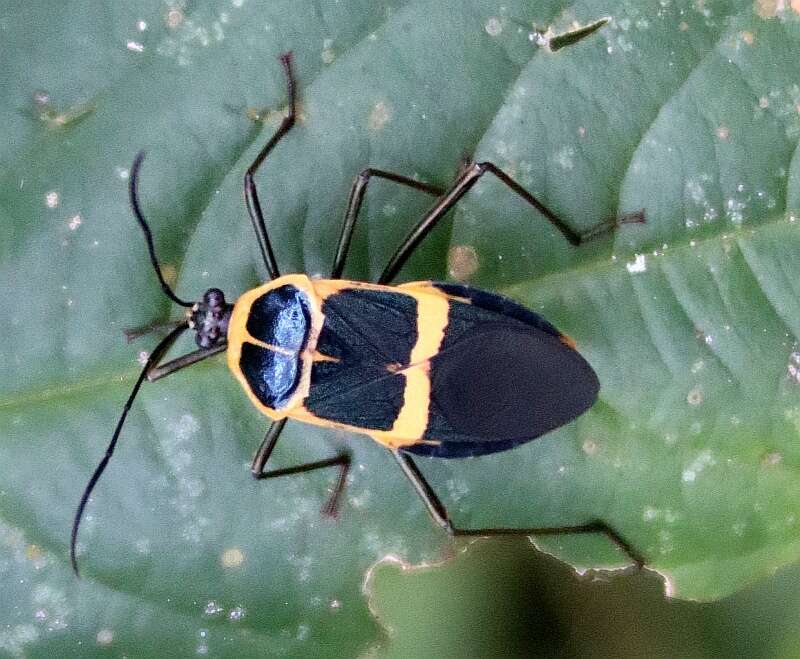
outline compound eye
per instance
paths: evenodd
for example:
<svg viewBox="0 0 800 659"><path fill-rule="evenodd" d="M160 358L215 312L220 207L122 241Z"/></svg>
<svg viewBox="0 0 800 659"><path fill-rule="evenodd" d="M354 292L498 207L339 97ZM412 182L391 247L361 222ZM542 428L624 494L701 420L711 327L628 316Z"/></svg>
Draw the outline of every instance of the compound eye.
<svg viewBox="0 0 800 659"><path fill-rule="evenodd" d="M224 293L219 289L213 288L207 290L204 295L204 302L211 308L219 308L224 306L225 302Z"/></svg>

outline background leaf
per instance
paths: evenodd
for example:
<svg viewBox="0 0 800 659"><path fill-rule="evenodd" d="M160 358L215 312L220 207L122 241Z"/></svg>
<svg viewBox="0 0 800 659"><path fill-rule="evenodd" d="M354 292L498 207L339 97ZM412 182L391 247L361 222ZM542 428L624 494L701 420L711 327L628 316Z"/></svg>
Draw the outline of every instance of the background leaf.
<svg viewBox="0 0 800 659"><path fill-rule="evenodd" d="M70 519L86 479L102 452L149 339L134 347L121 341L122 329L174 316L148 267L143 241L127 207L127 175L134 152L147 150L140 190L162 257L180 295L194 299L213 284L233 296L264 279L240 192L243 172L274 128L286 99L277 54L294 50L303 120L257 175L282 270L326 274L352 178L366 166L390 169L446 187L465 155L494 160L578 229L645 208L648 222L574 249L508 191L488 179L476 187L448 224L434 232L400 278L458 276L517 297L575 337L603 383L601 402L579 421L515 451L476 460L421 462L461 525L569 525L602 516L638 548L676 596L712 600L797 557L798 436L796 234L798 37L795 11L767 3L675 1L644 9L638 3L394 2L307 3L198 1L104 5L29 3L0 10L4 137L0 157L0 276L12 301L0 356L0 510L6 621L0 644L5 652L43 654L64 647L146 654L168 642L176 653L353 655L382 638L360 590L368 568L389 554L414 562L440 560L454 552L384 453L366 438L292 425L282 441L275 464L287 465L353 450L355 466L340 520L334 523L317 515L332 479L326 473L266 484L253 482L246 467L266 425L217 360L143 389L112 465L98 488L81 534L82 583L72 579L66 560ZM370 193L347 272L350 278L373 278L430 199L377 182ZM625 562L605 538L560 538L536 543L582 569ZM612 23L577 44L552 53L531 43L535 27L560 33L607 15Z"/></svg>

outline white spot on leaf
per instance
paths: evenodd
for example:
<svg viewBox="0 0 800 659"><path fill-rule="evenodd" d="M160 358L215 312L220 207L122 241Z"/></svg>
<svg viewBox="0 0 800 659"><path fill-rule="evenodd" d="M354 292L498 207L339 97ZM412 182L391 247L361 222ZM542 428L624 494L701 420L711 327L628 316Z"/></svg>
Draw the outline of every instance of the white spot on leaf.
<svg viewBox="0 0 800 659"><path fill-rule="evenodd" d="M626 269L631 273L639 273L647 271L646 254L636 254L634 261L626 263Z"/></svg>

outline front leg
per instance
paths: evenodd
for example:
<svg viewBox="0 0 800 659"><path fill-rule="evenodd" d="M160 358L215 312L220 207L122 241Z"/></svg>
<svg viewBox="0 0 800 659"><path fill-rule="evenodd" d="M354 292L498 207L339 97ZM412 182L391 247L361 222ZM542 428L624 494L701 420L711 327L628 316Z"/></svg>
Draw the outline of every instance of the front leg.
<svg viewBox="0 0 800 659"><path fill-rule="evenodd" d="M225 351L227 348L227 341L222 341L217 345L210 348L204 348L193 351L163 364L154 364L147 371L147 381L153 382L167 376L184 368L195 364L210 357Z"/></svg>
<svg viewBox="0 0 800 659"><path fill-rule="evenodd" d="M281 55L280 59L285 75L289 104L289 113L282 121L278 129L259 153L246 172L244 180L244 191L247 208L257 239L264 263L267 269L270 279L277 279L280 275L274 252L270 242L262 209L254 179L254 175L265 159L278 143L295 124L297 104L295 89L295 82L292 70L292 56L290 51Z"/></svg>

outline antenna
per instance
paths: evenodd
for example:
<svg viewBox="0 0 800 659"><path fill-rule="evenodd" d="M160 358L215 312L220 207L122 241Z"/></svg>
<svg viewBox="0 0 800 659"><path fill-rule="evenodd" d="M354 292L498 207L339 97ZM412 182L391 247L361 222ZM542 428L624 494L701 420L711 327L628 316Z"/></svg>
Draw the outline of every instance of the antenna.
<svg viewBox="0 0 800 659"><path fill-rule="evenodd" d="M134 400L153 365L157 363L182 332L187 329L189 322L185 322L173 330L157 345L148 358L136 381L125 405L105 454L97 466L84 490L77 510L74 517L71 536L70 553L71 564L76 576L80 577L77 561L76 550L78 532L86 504L95 486L105 469L115 449L123 426Z"/></svg>
<svg viewBox="0 0 800 659"><path fill-rule="evenodd" d="M144 233L151 262L155 271L164 294L176 303L189 309L194 303L185 301L178 297L164 279L155 251L154 243L151 231L148 224L145 219L141 210L138 198L138 179L139 171L145 155L142 150L135 156L129 180L129 192L131 205L135 216Z"/></svg>

